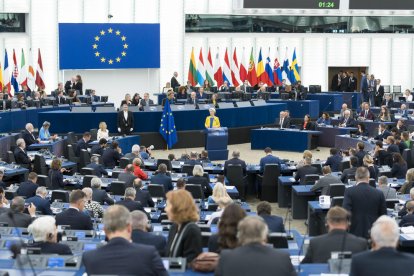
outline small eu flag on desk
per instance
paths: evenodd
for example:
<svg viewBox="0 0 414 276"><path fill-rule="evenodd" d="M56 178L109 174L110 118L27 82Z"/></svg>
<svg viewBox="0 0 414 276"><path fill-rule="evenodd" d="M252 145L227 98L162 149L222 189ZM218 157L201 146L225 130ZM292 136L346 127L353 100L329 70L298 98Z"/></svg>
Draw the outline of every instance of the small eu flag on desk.
<svg viewBox="0 0 414 276"><path fill-rule="evenodd" d="M173 145L176 144L178 139L173 115L171 109L170 104L168 100L166 100L165 103L161 120L160 127L159 131L165 140L167 144L168 149L172 148Z"/></svg>

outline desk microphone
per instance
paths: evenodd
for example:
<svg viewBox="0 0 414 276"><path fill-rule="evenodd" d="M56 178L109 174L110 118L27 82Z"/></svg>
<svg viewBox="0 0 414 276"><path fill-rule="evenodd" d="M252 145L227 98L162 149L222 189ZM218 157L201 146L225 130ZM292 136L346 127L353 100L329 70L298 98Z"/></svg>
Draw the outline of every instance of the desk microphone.
<svg viewBox="0 0 414 276"><path fill-rule="evenodd" d="M7 214L10 219L12 222L17 235L19 239L20 245L20 246L23 246L24 242L20 232L17 226L16 227L16 223L13 211L9 211ZM11 247L11 251L16 258L17 262L21 263L20 262L20 260L18 259L21 254L21 247L20 248L16 247L12 248ZM31 270L32 270L33 275L36 276L37 275L32 263L29 255L27 255L27 259ZM25 275L23 266L21 264L21 270Z"/></svg>
<svg viewBox="0 0 414 276"><path fill-rule="evenodd" d="M288 222L288 232L287 230L288 235L287 238L292 240L293 238L293 236L291 232L291 215L290 217L291 211L291 206L292 205L288 204L287 212L286 213L285 218L285 222L284 224L286 229L286 222Z"/></svg>

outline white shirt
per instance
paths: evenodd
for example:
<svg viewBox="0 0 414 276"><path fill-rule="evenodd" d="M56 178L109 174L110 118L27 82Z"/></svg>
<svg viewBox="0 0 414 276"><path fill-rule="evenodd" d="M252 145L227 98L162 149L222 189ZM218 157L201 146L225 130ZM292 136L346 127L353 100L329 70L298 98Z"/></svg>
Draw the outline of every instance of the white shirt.
<svg viewBox="0 0 414 276"><path fill-rule="evenodd" d="M127 121L128 119L128 111L124 111L124 114L123 112L125 120Z"/></svg>
<svg viewBox="0 0 414 276"><path fill-rule="evenodd" d="M413 96L411 95L407 96L405 96L407 102L409 102L413 101Z"/></svg>
<svg viewBox="0 0 414 276"><path fill-rule="evenodd" d="M105 131L102 131L100 128L97 133L97 139L98 141L102 138L108 139L109 137L109 132L107 128Z"/></svg>

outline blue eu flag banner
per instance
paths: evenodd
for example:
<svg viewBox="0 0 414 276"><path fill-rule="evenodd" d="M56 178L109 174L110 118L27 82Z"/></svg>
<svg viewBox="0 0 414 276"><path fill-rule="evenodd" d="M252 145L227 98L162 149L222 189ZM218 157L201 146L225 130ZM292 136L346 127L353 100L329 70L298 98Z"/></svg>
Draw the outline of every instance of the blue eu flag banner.
<svg viewBox="0 0 414 276"><path fill-rule="evenodd" d="M173 115L171 109L170 104L168 100L166 100L164 107L159 130L160 134L162 135L166 142L168 147L168 149L172 148L174 144L176 144L178 139Z"/></svg>
<svg viewBox="0 0 414 276"><path fill-rule="evenodd" d="M59 26L59 65L60 69L110 69L133 68L160 68L160 24L118 24L60 23Z"/></svg>

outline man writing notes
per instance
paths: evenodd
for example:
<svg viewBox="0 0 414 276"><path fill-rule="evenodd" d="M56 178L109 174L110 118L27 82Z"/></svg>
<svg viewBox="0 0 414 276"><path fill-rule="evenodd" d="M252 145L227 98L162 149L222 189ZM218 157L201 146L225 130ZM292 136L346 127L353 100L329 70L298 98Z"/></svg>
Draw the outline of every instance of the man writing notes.
<svg viewBox="0 0 414 276"><path fill-rule="evenodd" d="M218 117L216 115L215 117L216 110L213 108L211 108L209 109L210 115L209 117L208 115L205 121L205 127L208 128L220 128L220 122Z"/></svg>
<svg viewBox="0 0 414 276"><path fill-rule="evenodd" d="M121 135L128 135L133 131L134 121L134 117L132 112L128 110L128 106L129 105L125 104L122 107L122 112L121 110L118 114L117 120L118 126L118 133L119 131Z"/></svg>

